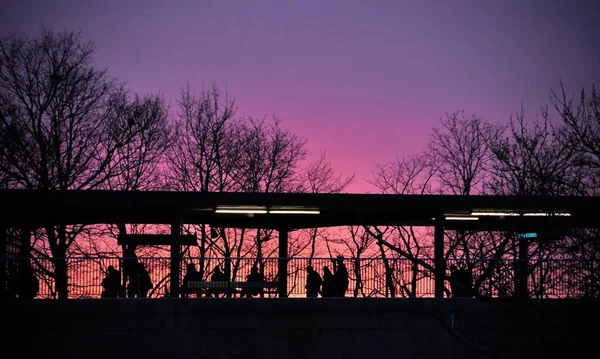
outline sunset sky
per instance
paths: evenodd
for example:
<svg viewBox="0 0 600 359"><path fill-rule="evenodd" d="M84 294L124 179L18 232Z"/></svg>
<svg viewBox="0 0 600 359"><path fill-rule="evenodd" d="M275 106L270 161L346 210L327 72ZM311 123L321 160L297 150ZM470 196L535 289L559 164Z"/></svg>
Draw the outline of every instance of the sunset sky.
<svg viewBox="0 0 600 359"><path fill-rule="evenodd" d="M429 132L447 112L460 110L481 115L491 121L504 121L523 104L532 118L541 105L547 104L550 87L557 87L561 77L571 92L600 81L600 0L502 0L442 0L398 1L315 0L293 1L270 0L234 1L220 0L172 1L142 0L101 1L83 0L61 1L7 0L0 6L0 36L15 30L36 36L42 27L76 30L96 44L96 66L108 68L111 75L126 81L133 92L163 92L173 108L182 85L187 82L198 91L215 81L238 99L239 115L260 117L274 113L284 119L284 125L309 140L308 148L314 156L325 149L334 166L346 173L356 173L357 179L350 192L373 191L364 179L369 177L374 163L384 162L404 153L417 152L425 148Z"/></svg>

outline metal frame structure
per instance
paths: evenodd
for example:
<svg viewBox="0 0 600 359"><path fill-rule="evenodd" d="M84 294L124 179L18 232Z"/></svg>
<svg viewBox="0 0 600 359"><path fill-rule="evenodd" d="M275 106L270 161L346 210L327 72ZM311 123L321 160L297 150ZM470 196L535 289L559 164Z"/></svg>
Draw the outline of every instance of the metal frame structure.
<svg viewBox="0 0 600 359"><path fill-rule="evenodd" d="M261 193L225 193L117 191L64 191L0 190L0 228L32 228L51 225L118 223L161 224L171 225L171 236L181 238L181 224L206 224L219 227L276 229L279 233L279 297L287 297L287 282L288 232L295 229L357 225L385 225L434 226L435 286L435 297L443 297L445 272L444 249L444 230L513 230L523 233L553 228L560 231L575 228L598 228L600 221L600 197L565 197L494 196L351 194ZM181 244L176 240L171 246L171 295L177 296L179 291L179 264L181 260ZM5 230L0 230L0 247L6 248Z"/></svg>

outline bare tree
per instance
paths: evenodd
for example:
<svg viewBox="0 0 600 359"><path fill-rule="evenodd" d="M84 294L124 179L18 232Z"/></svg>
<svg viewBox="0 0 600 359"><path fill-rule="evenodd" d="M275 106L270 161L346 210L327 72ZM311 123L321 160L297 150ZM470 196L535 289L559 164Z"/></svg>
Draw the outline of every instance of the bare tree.
<svg viewBox="0 0 600 359"><path fill-rule="evenodd" d="M465 116L464 112L456 112L448 115L441 123L441 127L434 129L430 137L429 150L429 155L433 157L432 163L438 163L434 181L439 183L439 192L457 195L469 195L483 193L485 182L489 181L490 169L494 159L494 154L491 147L493 142L502 137L505 126L486 122L482 117L475 115ZM445 259L460 264L476 274L474 286L476 290L496 272L497 265L507 252L508 238L498 233L491 233L460 231L445 231ZM491 261L481 261L480 258L487 258Z"/></svg>
<svg viewBox="0 0 600 359"><path fill-rule="evenodd" d="M384 263L386 296L396 297L398 282L403 294L416 297L418 281L425 277L431 276L434 271L432 263L424 258L431 257L433 248L427 232L410 226L395 225L397 226L379 227L371 226L365 227L366 232L375 239L377 250ZM390 194L424 194L433 192L433 181L439 165L426 152L412 157L398 158L392 162L376 166L373 172L373 179L371 183L383 193ZM411 263L410 268L401 265L405 262ZM411 278L406 280L407 275Z"/></svg>
<svg viewBox="0 0 600 359"><path fill-rule="evenodd" d="M111 97L111 106L116 114L113 123L113 129L126 136L129 140L115 151L115 171L118 175L109 177L105 187L112 190L131 191L164 189L166 184L163 162L165 154L172 144L173 136L173 131L168 118L168 110L161 95L130 96L125 90L121 89ZM115 225L108 225L109 234L114 238L121 234L145 232L146 225L119 223ZM123 257L135 254L137 245L121 245L121 253ZM123 265L121 269L123 276L122 293L126 292L129 265ZM164 253L161 247L157 247L153 252ZM148 265L153 263L146 263L147 268L150 269ZM91 237L93 241L97 237Z"/></svg>
<svg viewBox="0 0 600 359"><path fill-rule="evenodd" d="M173 128L168 119L168 110L161 95L130 96L125 90L121 90L112 96L111 103L115 113L115 117L112 123L114 130L119 132L128 139L124 144L116 149L114 157L115 167L115 175L111 176L105 185L107 189L132 191L143 190L155 190L164 188L166 182L163 178L165 174L161 167L166 153L173 143Z"/></svg>
<svg viewBox="0 0 600 359"><path fill-rule="evenodd" d="M490 145L494 156L490 179L486 184L488 191L495 194L555 196L580 194L579 188L582 181L582 171L576 166L577 152L569 143L569 138L561 126L554 126L546 109L542 109L542 116L537 118L530 124L526 123L523 109L509 120L508 136L495 138ZM513 242L508 246L511 259L515 260L516 289L520 289L518 295L543 295L543 287L551 285L546 281L529 283L537 287L525 286L527 276L534 281L531 273L543 271L548 260L556 257L562 245L560 238L548 235L535 241L516 238L516 233L507 233L505 239ZM546 233L559 228L545 228Z"/></svg>
<svg viewBox="0 0 600 359"><path fill-rule="evenodd" d="M179 102L180 112L175 125L180 129L172 155L171 170L173 185L182 190L202 192L211 192L234 191L240 189L235 180L240 163L241 129L239 121L235 118L236 110L235 99L228 94L222 95L215 83L210 88L197 95L188 86L182 90Z"/></svg>
<svg viewBox="0 0 600 359"><path fill-rule="evenodd" d="M582 172L574 166L574 159L577 154L573 147L566 144L570 140L561 129L553 126L546 110L541 117L536 118L532 125L528 125L525 120L525 113L523 109L515 116L510 118L509 125L509 137L496 137L492 143L491 148L494 155L494 160L490 170L492 175L487 185L487 191L496 194L529 195L560 195L577 194Z"/></svg>
<svg viewBox="0 0 600 359"><path fill-rule="evenodd" d="M171 156L170 169L171 177L171 184L174 189L201 192L228 192L240 190L236 181L240 164L241 128L239 120L235 118L236 110L235 99L228 94L222 95L217 85L213 83L209 88L198 94L194 93L189 85L182 90L179 102L180 113L176 123L179 130ZM225 229L215 228L210 229L204 224L187 230L199 230L200 234L199 254L200 258L200 274L204 275L205 266L204 259L211 249L216 250L218 254L230 258L234 252L233 244L229 242ZM229 260L225 267L227 275L232 274ZM216 245L219 240L221 245Z"/></svg>
<svg viewBox="0 0 600 359"><path fill-rule="evenodd" d="M569 150L574 150L578 153L575 159L576 164L581 170L585 171L584 186L580 190L592 195L597 195L600 189L599 177L600 171L600 96L593 85L590 92L582 89L577 98L573 95L568 95L562 83L561 83L559 92L552 91L550 96L552 105L562 120L564 125L563 132L564 140L561 144Z"/></svg>
<svg viewBox="0 0 600 359"><path fill-rule="evenodd" d="M273 193L294 191L300 163L306 155L305 145L306 141L281 126L281 120L274 115L271 122L264 118L260 120L250 118L244 123L242 135L244 145L240 147L241 159L238 179L242 192L254 192ZM263 248L272 238L272 230L266 230L258 228L256 232L253 247L256 251L256 256L260 271L264 273Z"/></svg>
<svg viewBox="0 0 600 359"><path fill-rule="evenodd" d="M334 169L331 163L327 158L326 152L321 152L319 158L307 165L299 176L300 186L300 191L310 193L338 193L342 192L356 179L354 174L345 176Z"/></svg>
<svg viewBox="0 0 600 359"><path fill-rule="evenodd" d="M562 82L559 91L552 90L550 98L552 106L556 111L563 124L561 135L566 139L563 145L576 152L572 164L580 171L582 176L579 187L575 189L575 193L586 195L598 195L600 191L600 97L593 84L589 92L584 88L577 94L568 94ZM566 270L564 281L568 283L573 293L579 293L587 297L600 297L600 278L597 273L597 266L600 261L600 243L598 239L598 229L583 229L576 231L571 231L570 235L563 239L566 257L571 259L570 264Z"/></svg>
<svg viewBox="0 0 600 359"><path fill-rule="evenodd" d="M172 182L175 188L203 192L286 192L294 189L300 161L305 158L304 141L280 125L281 121L276 117L271 120L242 119L235 117L236 108L234 99L227 94L223 97L214 83L210 88L194 96L189 87L183 90L180 102L180 117L178 121L180 131L171 167L172 173ZM253 237L247 229L210 228L210 234L207 226L200 226L201 238L199 254L201 275L204 270L203 258L212 253L227 258L224 264L225 273L229 276L235 276L241 264L239 260L232 264L231 257L239 257L244 254L254 253L259 258L263 258L263 245L273 238L272 230L257 229Z"/></svg>
<svg viewBox="0 0 600 359"><path fill-rule="evenodd" d="M489 146L491 140L500 136L503 130L501 126L487 123L483 118L475 115L465 116L464 112L456 112L447 115L446 119L441 120L441 128L434 128L430 137L429 152L438 164L436 176L441 192L459 195L468 195L482 191L481 185L485 179L489 163L492 155Z"/></svg>
<svg viewBox="0 0 600 359"><path fill-rule="evenodd" d="M128 141L127 135L117 132L114 126L115 109L110 106L115 83L105 72L92 67L93 44L82 41L78 34L71 32L54 33L44 29L38 39L12 35L0 40L0 122L9 135L8 144L3 150L2 172L7 177L8 187L51 190L73 189L78 190L100 188L113 176L117 175L118 163L115 159L116 151ZM57 291L60 298L67 298L67 250L81 230L79 226L46 227L46 234L52 254Z"/></svg>
<svg viewBox="0 0 600 359"><path fill-rule="evenodd" d="M321 152L319 158L314 161L309 163L298 176L299 186L298 191L310 193L339 193L345 190L354 180L355 174L345 176L334 169L327 157L326 152ZM303 243L310 248L308 257L310 262L314 258L317 251L317 239L322 238L327 229L313 228L311 229L302 231L301 235L308 239Z"/></svg>
<svg viewBox="0 0 600 359"><path fill-rule="evenodd" d="M242 136L244 142L240 149L242 155L238 180L242 191L247 192L288 192L295 189L296 179L298 173L300 161L304 160L306 153L305 146L306 140L300 138L291 132L281 127L281 120L274 116L271 121L250 118L245 124Z"/></svg>

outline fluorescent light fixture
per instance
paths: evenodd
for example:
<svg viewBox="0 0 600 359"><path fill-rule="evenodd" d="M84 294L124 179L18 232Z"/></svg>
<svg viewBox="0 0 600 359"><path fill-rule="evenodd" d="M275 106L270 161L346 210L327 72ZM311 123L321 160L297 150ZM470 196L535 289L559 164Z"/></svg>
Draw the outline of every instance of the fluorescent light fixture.
<svg viewBox="0 0 600 359"><path fill-rule="evenodd" d="M571 216L571 213L565 212L559 212L551 213L553 212L547 213L539 212L536 212L532 213L525 213L522 215L527 216Z"/></svg>
<svg viewBox="0 0 600 359"><path fill-rule="evenodd" d="M316 215L320 214L320 210L269 210L268 214L309 214Z"/></svg>
<svg viewBox="0 0 600 359"><path fill-rule="evenodd" d="M226 214L266 214L268 210L250 209L217 209L216 208L215 213Z"/></svg>
<svg viewBox="0 0 600 359"><path fill-rule="evenodd" d="M290 207L276 206L268 210L266 206L219 206L215 209L215 213L226 214L293 214L303 214L316 215L320 214L319 209L314 207Z"/></svg>
<svg viewBox="0 0 600 359"><path fill-rule="evenodd" d="M310 206L288 206L276 205L271 207L270 206L268 213L271 214L283 214L281 215L290 214L317 215L321 213L318 207Z"/></svg>
<svg viewBox="0 0 600 359"><path fill-rule="evenodd" d="M474 216L517 216L521 215L519 213L511 212L472 212L471 215Z"/></svg>
<svg viewBox="0 0 600 359"><path fill-rule="evenodd" d="M476 211L471 213L472 216L521 216L521 214L516 212L487 212ZM527 212L522 214L524 216L571 216L571 213L565 212Z"/></svg>
<svg viewBox="0 0 600 359"><path fill-rule="evenodd" d="M267 214L267 209L263 206L220 206L215 209L215 213L226 214Z"/></svg>
<svg viewBox="0 0 600 359"><path fill-rule="evenodd" d="M462 220L467 221L472 221L479 220L479 218L477 217L471 217L453 216L449 216L444 218L447 220L454 220L458 221Z"/></svg>

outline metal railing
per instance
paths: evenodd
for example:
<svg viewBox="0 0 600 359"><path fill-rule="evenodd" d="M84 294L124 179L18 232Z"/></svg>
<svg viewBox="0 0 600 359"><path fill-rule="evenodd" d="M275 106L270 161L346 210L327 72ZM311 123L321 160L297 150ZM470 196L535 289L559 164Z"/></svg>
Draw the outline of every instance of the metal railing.
<svg viewBox="0 0 600 359"><path fill-rule="evenodd" d="M401 258L345 258L343 262L349 274L349 285L345 297L434 297L434 259L422 258L417 261ZM600 261L584 262L572 260L538 260L527 263L528 296L538 298L567 298L600 297ZM151 298L167 296L170 286L170 257L140 257L133 259L118 257L72 257L66 259L68 282L68 298L100 298L103 289L101 284L107 273L107 267L112 266L121 272L121 283L123 283L123 270L128 260L141 262L148 272L153 285L147 296ZM450 266L468 267L472 273L474 290L479 294L491 297L511 297L514 293L518 261L512 260L447 260L447 275L450 276ZM187 265L193 263L198 273L198 280L209 281L215 268L219 266L229 281L245 281L251 269L255 264L266 281L278 281L278 258L193 258L185 257L180 264L180 287L186 272ZM15 288L20 266L29 262L39 284L36 298L50 299L58 297L56 259L34 257L30 258L8 257L0 260L5 264L5 276L7 289ZM335 258L287 258L287 289L290 297L306 297L306 269L310 265L323 277L324 266L335 272ZM446 281L447 296L451 296L450 283ZM265 297L272 297L277 295L269 292ZM128 284L124 282L123 293Z"/></svg>

